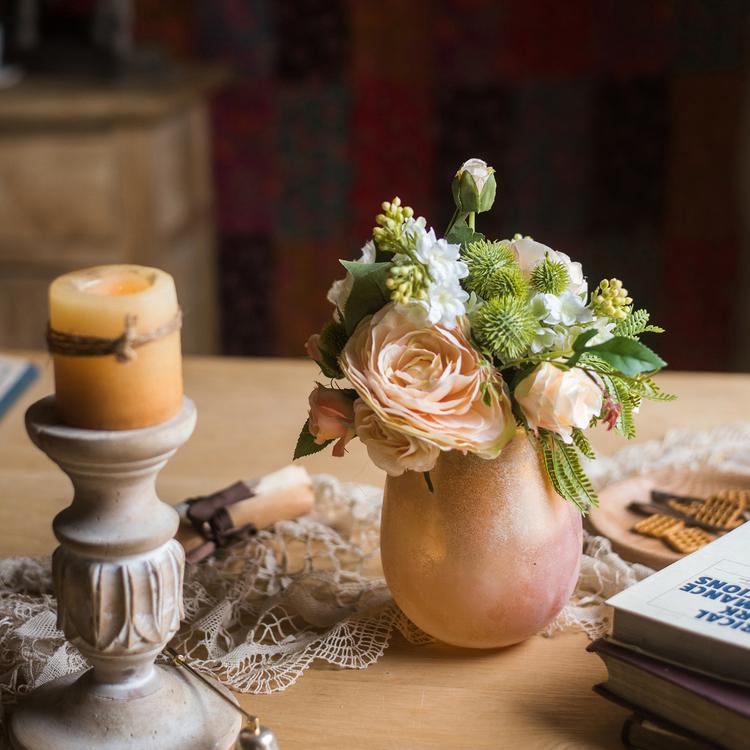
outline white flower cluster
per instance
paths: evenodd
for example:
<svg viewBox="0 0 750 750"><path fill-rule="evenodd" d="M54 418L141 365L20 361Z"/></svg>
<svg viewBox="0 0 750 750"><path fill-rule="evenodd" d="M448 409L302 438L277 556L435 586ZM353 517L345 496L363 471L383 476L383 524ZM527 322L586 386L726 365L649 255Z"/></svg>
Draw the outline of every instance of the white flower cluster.
<svg viewBox="0 0 750 750"><path fill-rule="evenodd" d="M460 245L452 244L441 238L437 238L433 229L426 229L424 218L408 220L405 225L404 232L414 242L414 258L423 265L429 278L425 288L426 296L422 299L413 299L409 304L415 306L430 325L440 325L446 328L454 328L457 324L457 319L466 314L466 303L469 299L469 294L461 288L460 280L469 275L468 267L460 258ZM400 257L395 256L394 260L399 263Z"/></svg>

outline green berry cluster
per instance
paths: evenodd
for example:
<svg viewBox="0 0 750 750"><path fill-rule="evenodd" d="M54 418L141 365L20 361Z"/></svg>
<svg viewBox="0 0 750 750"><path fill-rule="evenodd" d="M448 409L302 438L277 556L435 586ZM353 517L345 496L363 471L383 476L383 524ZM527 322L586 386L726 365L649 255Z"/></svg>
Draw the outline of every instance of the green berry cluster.
<svg viewBox="0 0 750 750"><path fill-rule="evenodd" d="M386 283L387 288L391 290L391 301L405 304L413 300L426 300L427 294L425 287L428 278L426 270L419 264L393 266L390 270Z"/></svg>
<svg viewBox="0 0 750 750"><path fill-rule="evenodd" d="M624 320L630 313L633 300L619 279L614 278L602 280L592 294L592 309L595 314L609 317L614 320Z"/></svg>
<svg viewBox="0 0 750 750"><path fill-rule="evenodd" d="M403 251L403 225L406 220L413 217L414 211L410 206L402 206L400 197L396 197L390 202L383 202L381 207L383 212L377 215L376 220L377 225L373 230L373 237L379 250L386 252L397 253Z"/></svg>

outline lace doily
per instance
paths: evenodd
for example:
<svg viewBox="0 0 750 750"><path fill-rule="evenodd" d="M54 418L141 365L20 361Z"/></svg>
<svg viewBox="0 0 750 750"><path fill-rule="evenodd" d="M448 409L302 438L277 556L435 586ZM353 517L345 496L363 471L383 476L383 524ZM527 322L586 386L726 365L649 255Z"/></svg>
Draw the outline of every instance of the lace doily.
<svg viewBox="0 0 750 750"><path fill-rule="evenodd" d="M431 639L411 624L393 603L384 580L378 576L378 530L382 491L374 487L341 483L331 476L319 476L314 479L316 500L314 513L298 520L276 524L276 528L222 551L219 556L187 570L185 589L186 621L172 645L187 654L194 665L240 692L268 693L286 689L318 658L340 667L365 668L381 657L395 630L414 643L427 643ZM84 669L85 661L56 628L49 558L14 558L0 561L0 697L3 702L57 677ZM702 433L673 432L664 439L626 448L614 457L600 459L588 468L598 487L636 473L667 467L706 465L750 473L750 437L750 424ZM616 555L606 539L585 534L581 575L571 601L543 633L548 636L564 630L580 630L593 639L604 633L610 621L605 599L651 573L645 566L628 564Z"/></svg>

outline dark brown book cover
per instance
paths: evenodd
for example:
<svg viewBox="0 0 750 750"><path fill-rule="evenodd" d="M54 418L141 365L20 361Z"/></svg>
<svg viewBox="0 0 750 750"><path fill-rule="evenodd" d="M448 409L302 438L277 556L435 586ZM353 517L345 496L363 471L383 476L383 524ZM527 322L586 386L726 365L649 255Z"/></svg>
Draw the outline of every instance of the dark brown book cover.
<svg viewBox="0 0 750 750"><path fill-rule="evenodd" d="M705 700L738 714L750 720L750 689L735 684L729 683L674 665L662 662L640 653L615 645L604 637L588 645L588 651L617 659L643 671L648 674L689 691Z"/></svg>
<svg viewBox="0 0 750 750"><path fill-rule="evenodd" d="M669 750L722 750L720 746L704 739L695 734L662 719L657 720L639 713L635 713L624 722L621 736L622 742L628 750Z"/></svg>

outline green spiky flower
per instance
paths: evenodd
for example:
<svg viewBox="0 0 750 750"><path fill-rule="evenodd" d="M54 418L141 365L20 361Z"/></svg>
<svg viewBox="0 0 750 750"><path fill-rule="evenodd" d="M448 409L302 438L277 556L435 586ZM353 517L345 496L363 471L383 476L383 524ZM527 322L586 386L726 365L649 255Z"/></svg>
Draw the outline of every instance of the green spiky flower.
<svg viewBox="0 0 750 750"><path fill-rule="evenodd" d="M567 269L563 263L550 259L547 253L544 259L534 269L531 276L531 286L536 292L557 295L561 294L569 285L570 281L570 277Z"/></svg>
<svg viewBox="0 0 750 750"><path fill-rule="evenodd" d="M624 320L630 313L633 300L619 279L614 278L602 280L592 294L591 301L594 314L606 316L614 320Z"/></svg>
<svg viewBox="0 0 750 750"><path fill-rule="evenodd" d="M535 335L537 325L537 321L529 309L525 300L507 296L505 297L494 297L481 306L472 319L472 327L478 343L495 356L507 361L521 357L527 350Z"/></svg>
<svg viewBox="0 0 750 750"><path fill-rule="evenodd" d="M508 296L522 298L526 297L528 290L528 286L518 265L514 263L496 269L481 283L482 292L477 292L484 298L503 297Z"/></svg>
<svg viewBox="0 0 750 750"><path fill-rule="evenodd" d="M489 291L487 284L492 275L499 269L516 263L510 243L506 241L493 241L479 240L469 244L461 251L461 258L468 266L469 274L463 283L467 291L474 292L484 299L493 296Z"/></svg>
<svg viewBox="0 0 750 750"><path fill-rule="evenodd" d="M403 252L405 239L403 231L403 225L406 220L413 217L414 211L410 206L402 206L400 198L396 196L391 202L382 202L383 213L377 215L376 220L377 225L373 230L373 237L379 250L386 252L396 253Z"/></svg>

